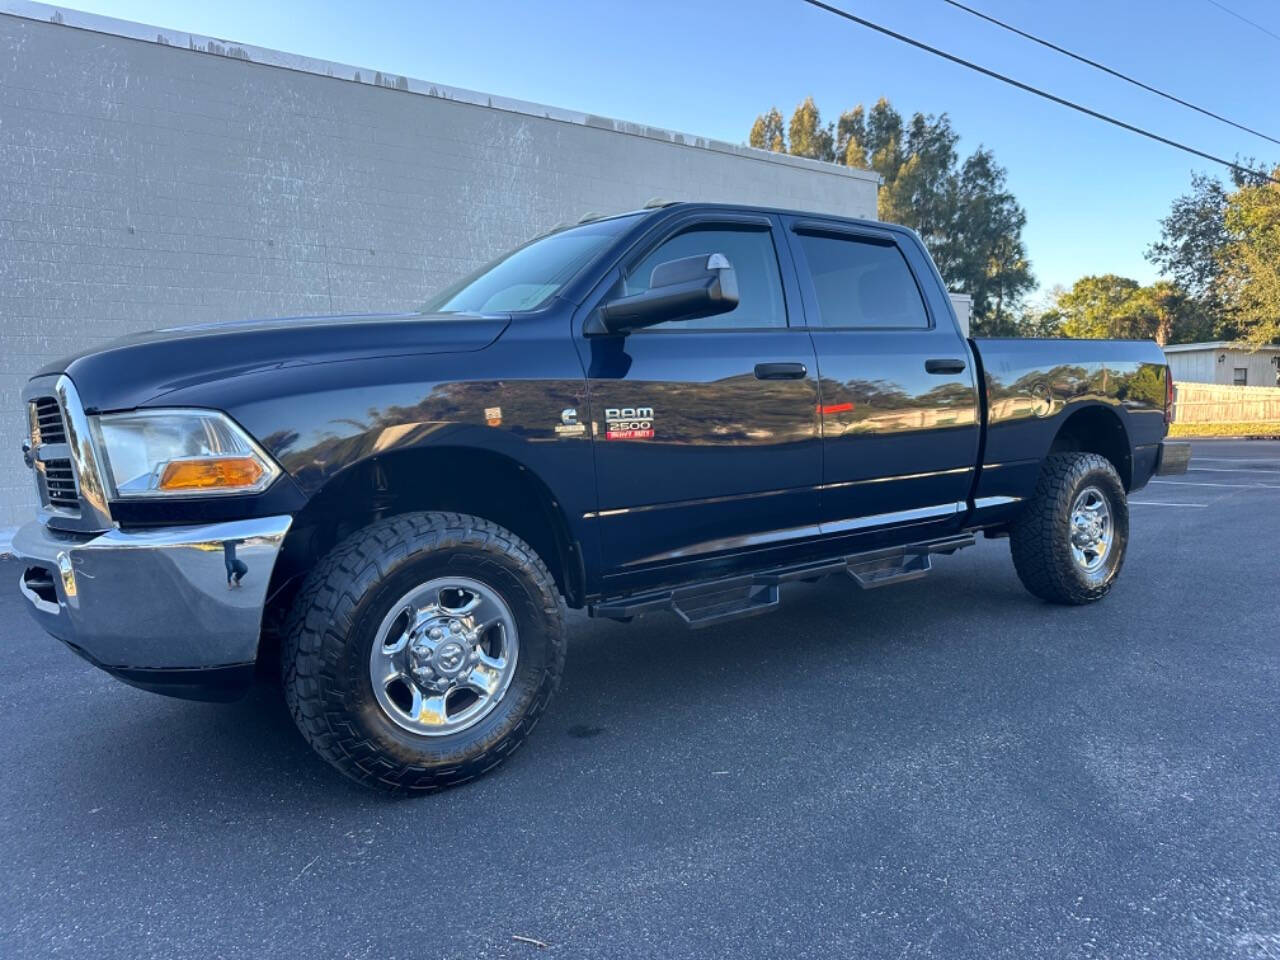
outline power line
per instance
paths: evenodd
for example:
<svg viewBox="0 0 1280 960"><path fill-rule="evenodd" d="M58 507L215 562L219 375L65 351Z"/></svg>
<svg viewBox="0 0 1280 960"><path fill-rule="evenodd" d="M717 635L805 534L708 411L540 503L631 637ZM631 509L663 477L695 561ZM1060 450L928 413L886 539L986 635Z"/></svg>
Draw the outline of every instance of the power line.
<svg viewBox="0 0 1280 960"><path fill-rule="evenodd" d="M955 0L941 1L1006 30L1127 82L1142 89L1238 129L1279 145L1280 140L1209 110L1196 105L1141 81L1124 73L1030 33Z"/></svg>
<svg viewBox="0 0 1280 960"><path fill-rule="evenodd" d="M1028 84L902 34L818 0L803 0L805 3L977 72L1048 100L1152 140L1235 170L1252 179L1259 179L1280 185L1280 179L1247 168L1226 159L1128 123Z"/></svg>
<svg viewBox="0 0 1280 960"><path fill-rule="evenodd" d="M1234 17L1262 32L1280 41L1280 34L1277 34L1264 26L1242 15L1220 3L1215 0L1207 0L1207 2Z"/></svg>

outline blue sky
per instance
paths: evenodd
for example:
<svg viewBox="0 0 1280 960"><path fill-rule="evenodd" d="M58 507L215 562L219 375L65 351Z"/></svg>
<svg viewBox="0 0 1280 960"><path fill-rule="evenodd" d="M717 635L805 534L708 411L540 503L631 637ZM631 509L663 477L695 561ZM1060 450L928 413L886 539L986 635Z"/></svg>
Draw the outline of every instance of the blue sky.
<svg viewBox="0 0 1280 960"><path fill-rule="evenodd" d="M1188 188L1191 171L1214 165L1051 104L792 0L597 2L478 0L445 3L366 0L362 3L242 0L190 4L165 0L76 0L79 9L741 143L757 114L775 104L787 115L804 96L813 95L827 120L843 109L885 96L902 112L948 113L960 135L962 154L985 144L1008 170L1010 185L1027 212L1026 245L1041 287L1070 283L1085 273L1115 272L1148 282L1156 275L1142 255L1174 197ZM1280 43L1204 0L1077 0L1071 3L966 0L967 4L1280 139L1277 81ZM843 0L843 8L961 56L1221 156L1245 155L1280 164L1280 147L1185 110L933 0ZM1225 0L1226 6L1280 34L1280 7L1271 0Z"/></svg>

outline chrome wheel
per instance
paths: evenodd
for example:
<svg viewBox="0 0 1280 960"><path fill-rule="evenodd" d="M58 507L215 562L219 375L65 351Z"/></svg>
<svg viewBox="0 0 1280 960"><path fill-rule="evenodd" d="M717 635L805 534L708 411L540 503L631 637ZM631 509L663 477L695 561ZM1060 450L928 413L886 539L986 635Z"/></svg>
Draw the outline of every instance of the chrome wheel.
<svg viewBox="0 0 1280 960"><path fill-rule="evenodd" d="M1089 486L1079 493L1072 509L1070 519L1070 544L1075 563L1086 572L1095 573L1105 564L1112 545L1113 529L1110 507L1105 496L1097 487Z"/></svg>
<svg viewBox="0 0 1280 960"><path fill-rule="evenodd" d="M460 577L443 577L419 585L400 598L381 623L370 652L370 678L378 702L390 720L412 733L428 736L450 735L475 725L495 708L507 691L515 672L518 649L517 629L510 608L494 590L479 581Z"/></svg>

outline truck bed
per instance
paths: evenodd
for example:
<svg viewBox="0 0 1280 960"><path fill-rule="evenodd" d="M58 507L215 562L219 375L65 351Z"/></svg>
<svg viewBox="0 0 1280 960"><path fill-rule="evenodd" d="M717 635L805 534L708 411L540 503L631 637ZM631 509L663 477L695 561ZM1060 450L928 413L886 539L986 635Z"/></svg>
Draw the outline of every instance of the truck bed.
<svg viewBox="0 0 1280 960"><path fill-rule="evenodd" d="M1114 437L1116 448L1132 446L1120 457L1128 463L1121 473L1128 490L1143 487L1155 470L1159 444L1165 433L1164 413L1168 374L1162 349L1152 341L1120 340L976 338L969 341L981 373L984 430L975 502L997 498L1027 498L1033 493L1040 466L1068 418L1091 429L1100 428Z"/></svg>

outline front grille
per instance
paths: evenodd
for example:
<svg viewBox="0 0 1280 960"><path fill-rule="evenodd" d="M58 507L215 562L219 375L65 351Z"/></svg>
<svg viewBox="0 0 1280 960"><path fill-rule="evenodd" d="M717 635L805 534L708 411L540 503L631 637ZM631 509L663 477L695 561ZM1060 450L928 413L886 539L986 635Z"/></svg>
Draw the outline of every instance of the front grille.
<svg viewBox="0 0 1280 960"><path fill-rule="evenodd" d="M62 410L57 397L45 396L31 399L28 413L32 446L38 459L37 470L41 479L38 484L43 505L78 514L80 506L76 476L71 459L63 457L51 458L42 455L50 446L67 444L67 431Z"/></svg>
<svg viewBox="0 0 1280 960"><path fill-rule="evenodd" d="M41 397L32 401L35 415L34 426L38 434L32 438L35 444L57 444L66 442L65 426L57 399L53 397Z"/></svg>
<svg viewBox="0 0 1280 960"><path fill-rule="evenodd" d="M65 509L76 509L79 504L74 474L71 461L67 459L57 459L44 462L44 475L47 494L50 505Z"/></svg>

